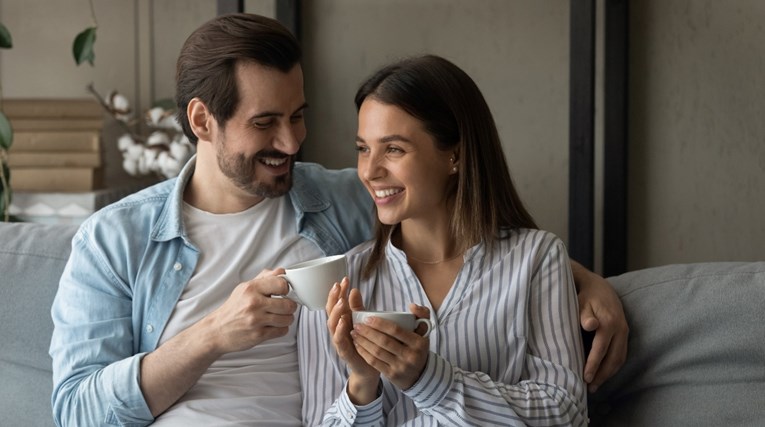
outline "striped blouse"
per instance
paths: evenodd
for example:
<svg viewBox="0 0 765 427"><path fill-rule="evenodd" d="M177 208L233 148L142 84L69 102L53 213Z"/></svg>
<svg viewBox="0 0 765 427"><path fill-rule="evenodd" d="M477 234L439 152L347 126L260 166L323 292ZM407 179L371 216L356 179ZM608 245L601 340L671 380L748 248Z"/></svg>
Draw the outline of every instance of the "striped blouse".
<svg viewBox="0 0 765 427"><path fill-rule="evenodd" d="M363 244L347 253L351 287L359 287L366 309L408 311L408 304L413 302L430 308L434 329L430 335L430 352L426 366L418 381L409 390L399 390L382 376L379 399L365 406L354 406L345 390L349 371L333 348L327 327L325 312L301 310L298 341L304 425L406 425L419 426L452 425L512 425L551 426L587 424L586 392L582 377L583 351L578 320L578 304L565 246L555 235L541 230L518 229L507 230L491 251L482 243L465 252L463 265L439 310L435 312L403 252L389 243L385 250L385 258L371 278L362 281L359 273L371 253L372 242Z"/></svg>

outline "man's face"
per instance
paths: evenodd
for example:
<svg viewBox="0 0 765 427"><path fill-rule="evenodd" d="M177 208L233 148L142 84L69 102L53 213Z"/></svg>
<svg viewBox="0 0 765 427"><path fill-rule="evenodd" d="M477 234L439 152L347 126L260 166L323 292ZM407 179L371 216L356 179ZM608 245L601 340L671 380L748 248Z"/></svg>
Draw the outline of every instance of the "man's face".
<svg viewBox="0 0 765 427"><path fill-rule="evenodd" d="M239 105L235 113L220 130L215 140L217 162L221 171L237 187L258 198L271 198L283 195L291 188L293 167L296 155L306 135L306 130L303 116L306 105L303 89L303 77L301 68L298 64L287 73L252 62L240 62L236 68L236 76L240 97Z"/></svg>

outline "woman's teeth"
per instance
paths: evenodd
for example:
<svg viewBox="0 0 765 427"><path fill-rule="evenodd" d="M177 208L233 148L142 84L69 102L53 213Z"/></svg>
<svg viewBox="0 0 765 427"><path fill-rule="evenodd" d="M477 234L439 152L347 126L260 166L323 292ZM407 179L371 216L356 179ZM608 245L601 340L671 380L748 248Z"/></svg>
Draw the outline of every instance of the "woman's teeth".
<svg viewBox="0 0 765 427"><path fill-rule="evenodd" d="M402 191L402 189L387 189L383 190L375 190L375 196L378 198L382 198L389 197Z"/></svg>

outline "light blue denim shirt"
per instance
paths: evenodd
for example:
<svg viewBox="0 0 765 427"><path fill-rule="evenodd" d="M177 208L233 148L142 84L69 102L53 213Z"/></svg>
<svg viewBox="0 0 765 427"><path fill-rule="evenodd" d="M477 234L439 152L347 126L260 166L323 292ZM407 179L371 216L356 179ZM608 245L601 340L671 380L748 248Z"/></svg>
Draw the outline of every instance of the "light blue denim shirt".
<svg viewBox="0 0 765 427"><path fill-rule="evenodd" d="M182 219L183 191L194 171L195 159L191 159L177 178L155 185L100 210L83 223L72 242L72 252L63 274L52 308L54 328L50 350L53 372L52 408L56 425L92 426L101 425L144 426L152 422L153 418L140 390L140 359L157 347L160 336L183 290L195 269L200 254L187 236ZM370 238L373 213L371 200L352 169L330 171L316 164L297 163L294 170L294 183L289 195L296 212L298 234L316 243L326 255L342 253Z"/></svg>

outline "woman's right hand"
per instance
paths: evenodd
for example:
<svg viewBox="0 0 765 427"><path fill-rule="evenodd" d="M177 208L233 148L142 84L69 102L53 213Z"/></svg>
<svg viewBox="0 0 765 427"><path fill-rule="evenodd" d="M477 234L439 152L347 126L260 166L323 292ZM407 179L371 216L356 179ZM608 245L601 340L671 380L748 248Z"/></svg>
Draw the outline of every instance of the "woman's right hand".
<svg viewBox="0 0 765 427"><path fill-rule="evenodd" d="M328 297L326 308L328 315L327 325L331 336L333 345L339 357L345 361L350 371L348 386L348 393L352 402L357 405L365 405L377 399L377 391L380 379L380 373L369 365L358 353L350 333L353 328L351 311L358 311L364 309L360 293L356 288L348 292L349 282L346 276L340 284L335 284Z"/></svg>

